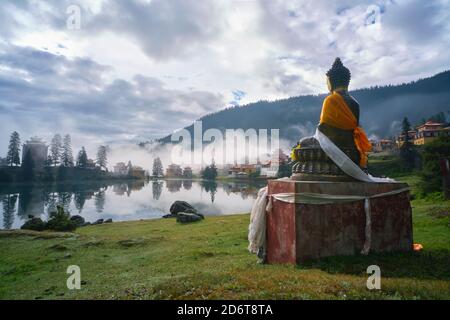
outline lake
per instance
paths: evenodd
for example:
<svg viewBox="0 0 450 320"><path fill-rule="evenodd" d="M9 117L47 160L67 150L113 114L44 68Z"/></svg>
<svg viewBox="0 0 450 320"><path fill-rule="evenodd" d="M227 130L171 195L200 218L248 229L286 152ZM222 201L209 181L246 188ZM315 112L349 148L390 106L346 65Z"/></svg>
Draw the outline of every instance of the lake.
<svg viewBox="0 0 450 320"><path fill-rule="evenodd" d="M99 219L107 219L111 218L115 221L121 221L159 218L168 213L172 203L177 200L187 201L203 214L207 215L218 215L244 213L250 212L252 204L257 195L257 191L267 183L265 181L249 182L216 182L193 180L164 180L144 182L144 181L129 181L70 183L43 185L0 185L0 200L2 212L0 229L17 229L27 220L30 215L40 217L44 220L48 219L48 214L59 204L69 211L71 215L81 215L86 221L93 222Z"/></svg>

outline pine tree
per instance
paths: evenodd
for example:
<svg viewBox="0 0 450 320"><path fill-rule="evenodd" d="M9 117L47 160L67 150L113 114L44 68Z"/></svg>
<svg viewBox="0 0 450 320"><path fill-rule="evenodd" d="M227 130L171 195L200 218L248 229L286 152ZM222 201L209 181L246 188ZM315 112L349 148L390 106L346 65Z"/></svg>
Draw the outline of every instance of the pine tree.
<svg viewBox="0 0 450 320"><path fill-rule="evenodd" d="M214 160L211 165L206 167L205 168L201 173L202 178L206 180L214 180L216 179L218 174L216 164L215 166Z"/></svg>
<svg viewBox="0 0 450 320"><path fill-rule="evenodd" d="M11 134L10 139L9 145L8 147L8 151L6 159L7 163L11 166L18 165L20 165L20 154L19 156L20 150L20 137L18 132L15 131Z"/></svg>
<svg viewBox="0 0 450 320"><path fill-rule="evenodd" d="M84 168L88 167L87 166L87 163L88 159L87 154L84 147L81 147L83 148L79 151L77 159L77 167Z"/></svg>
<svg viewBox="0 0 450 320"><path fill-rule="evenodd" d="M404 165L406 169L412 170L414 168L415 162L416 152L414 144L410 141L409 132L410 130L411 132L411 125L407 117L406 119L406 116L403 120L402 125L402 135L404 139L404 141L400 148L400 156Z"/></svg>
<svg viewBox="0 0 450 320"><path fill-rule="evenodd" d="M72 148L71 142L71 138L69 134L68 134L64 136L62 149L61 162L61 166L66 167L73 167L74 163Z"/></svg>
<svg viewBox="0 0 450 320"><path fill-rule="evenodd" d="M408 138L409 141L409 136L407 134L410 130L411 132L411 125L407 117L405 117L402 122L402 132L405 136L405 142Z"/></svg>
<svg viewBox="0 0 450 320"><path fill-rule="evenodd" d="M106 170L107 164L107 156L108 148L105 146L101 146L98 148L96 162L99 167L100 165L100 168L105 168Z"/></svg>
<svg viewBox="0 0 450 320"><path fill-rule="evenodd" d="M161 161L159 157L158 156L155 160L154 158L153 164L152 175L155 177L162 176L164 175L162 162Z"/></svg>
<svg viewBox="0 0 450 320"><path fill-rule="evenodd" d="M62 154L62 148L63 148L61 135L56 133L52 139L50 146L50 156L52 160L54 166L57 166L61 158Z"/></svg>

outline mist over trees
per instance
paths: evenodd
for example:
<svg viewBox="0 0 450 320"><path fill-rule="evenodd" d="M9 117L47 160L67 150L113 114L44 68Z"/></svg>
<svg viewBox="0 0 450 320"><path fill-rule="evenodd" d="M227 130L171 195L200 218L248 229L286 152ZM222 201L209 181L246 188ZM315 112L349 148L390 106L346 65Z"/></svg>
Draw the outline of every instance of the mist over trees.
<svg viewBox="0 0 450 320"><path fill-rule="evenodd" d="M74 160L71 137L68 133L63 137L59 134L55 134L46 148L46 141L32 141L36 146L30 145L27 152L21 152L21 143L19 133L15 131L11 134L7 153L5 158L0 157L0 183L35 182L47 182L68 181L98 180L115 178L108 172L107 165L107 154L110 149L106 146L100 146L97 156L97 167L93 160L89 159L85 147L81 147ZM45 150L47 150L47 157L45 158Z"/></svg>
<svg viewBox="0 0 450 320"><path fill-rule="evenodd" d="M99 167L103 169L106 169L107 167L107 155L108 149L107 147L102 145L102 146L99 147L97 153L96 162Z"/></svg>
<svg viewBox="0 0 450 320"><path fill-rule="evenodd" d="M375 135L380 138L397 135L401 130L401 120L407 114L412 124L418 124L421 120L426 119L432 114L441 113L448 117L450 113L450 70L432 77L401 85L377 86L369 88L354 90L350 87L350 94L358 100L361 108L361 117L360 122L369 136ZM209 114L201 118L204 131L211 128L216 128L221 130L230 129L279 129L281 139L294 143L301 137L312 135L319 120L322 104L326 94L319 95L307 95L269 102L270 101L261 101L243 106L233 106L215 113ZM165 143L170 143L170 135L158 141ZM186 128L193 137L193 125ZM326 91L324 82L324 92Z"/></svg>
<svg viewBox="0 0 450 320"><path fill-rule="evenodd" d="M50 146L49 154L49 158L51 158L51 161L54 166L57 166L60 162L62 151L62 138L60 134L55 134L51 141Z"/></svg>
<svg viewBox="0 0 450 320"><path fill-rule="evenodd" d="M88 157L85 149L84 146L83 146L81 150L79 152L77 158L77 167L82 168L86 168L87 166L88 161Z"/></svg>

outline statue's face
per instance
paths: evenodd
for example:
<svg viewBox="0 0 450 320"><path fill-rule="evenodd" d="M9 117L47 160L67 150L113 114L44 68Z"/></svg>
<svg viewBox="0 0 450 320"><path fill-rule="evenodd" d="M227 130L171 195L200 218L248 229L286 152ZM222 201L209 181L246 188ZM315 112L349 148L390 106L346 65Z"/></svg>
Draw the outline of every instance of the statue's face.
<svg viewBox="0 0 450 320"><path fill-rule="evenodd" d="M329 77L327 77L327 85L329 92L332 92L332 87Z"/></svg>

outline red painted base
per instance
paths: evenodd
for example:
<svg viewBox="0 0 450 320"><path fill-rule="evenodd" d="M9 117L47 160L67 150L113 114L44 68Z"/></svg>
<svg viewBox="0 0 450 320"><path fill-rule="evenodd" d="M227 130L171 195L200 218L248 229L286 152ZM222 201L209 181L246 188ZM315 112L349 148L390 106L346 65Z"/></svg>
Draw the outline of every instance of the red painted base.
<svg viewBox="0 0 450 320"><path fill-rule="evenodd" d="M267 263L286 263L293 264L329 256L359 254L363 247L365 239L365 229L366 221L363 200L352 202L332 204L294 204L278 201L274 199L271 212L267 214ZM399 194L371 199L371 220L372 224L371 243L371 252L408 251L412 250L412 216L408 190ZM368 196L400 189L408 186L402 183L327 182L321 181L286 181L275 180L269 181L268 190L269 195L279 193L317 193L337 195L361 195Z"/></svg>

